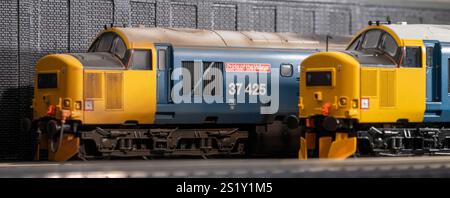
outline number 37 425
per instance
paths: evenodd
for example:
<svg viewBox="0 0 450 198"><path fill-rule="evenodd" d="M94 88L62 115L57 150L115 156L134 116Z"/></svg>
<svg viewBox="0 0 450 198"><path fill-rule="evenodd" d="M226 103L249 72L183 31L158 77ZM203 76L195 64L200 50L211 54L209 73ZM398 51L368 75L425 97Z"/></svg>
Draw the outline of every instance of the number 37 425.
<svg viewBox="0 0 450 198"><path fill-rule="evenodd" d="M244 89L244 87L243 83L230 83L228 86L228 93L231 95L239 95L243 93L245 94L252 95L266 95L267 91L267 87L266 84L260 83L261 84L255 83L249 83Z"/></svg>

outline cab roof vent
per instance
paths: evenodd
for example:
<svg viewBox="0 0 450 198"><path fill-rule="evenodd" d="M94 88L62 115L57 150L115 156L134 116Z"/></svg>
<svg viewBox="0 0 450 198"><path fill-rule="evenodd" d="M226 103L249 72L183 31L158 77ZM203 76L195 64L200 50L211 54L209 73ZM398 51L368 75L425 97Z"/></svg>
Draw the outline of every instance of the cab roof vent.
<svg viewBox="0 0 450 198"><path fill-rule="evenodd" d="M380 20L375 21L375 23L378 27L380 24L385 24L390 25L391 23L390 17L389 16L387 17L385 22L379 21ZM368 23L369 27L370 26L374 24L374 22L370 20Z"/></svg>

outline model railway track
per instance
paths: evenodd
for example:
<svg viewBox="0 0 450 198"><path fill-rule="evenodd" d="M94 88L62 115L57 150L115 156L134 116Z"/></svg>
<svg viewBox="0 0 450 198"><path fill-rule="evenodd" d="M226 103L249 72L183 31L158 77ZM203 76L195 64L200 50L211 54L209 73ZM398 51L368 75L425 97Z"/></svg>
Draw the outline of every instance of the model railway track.
<svg viewBox="0 0 450 198"><path fill-rule="evenodd" d="M317 160L299 161L295 159L270 159L238 160L161 160L139 161L100 161L57 163L4 163L0 164L0 177L55 178L97 178L126 177L136 178L159 177L208 177L217 178L254 177L258 178L277 177L363 177L450 177L450 157L418 157L410 158L405 157L401 158L369 158L351 159L343 161L323 160Z"/></svg>

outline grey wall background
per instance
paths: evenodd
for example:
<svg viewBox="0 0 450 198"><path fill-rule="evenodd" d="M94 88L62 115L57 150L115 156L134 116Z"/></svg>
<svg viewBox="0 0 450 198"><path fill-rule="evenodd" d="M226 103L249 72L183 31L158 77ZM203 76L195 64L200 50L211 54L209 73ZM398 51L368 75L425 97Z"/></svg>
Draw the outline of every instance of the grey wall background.
<svg viewBox="0 0 450 198"><path fill-rule="evenodd" d="M417 0L413 2L404 0L380 1L320 0L316 1L298 0L285 0L281 1L269 0L252 1L246 0L98 0L0 0L0 159L6 160L23 159L31 159L30 148L36 138L18 130L20 125L19 118L32 115L30 109L32 94L34 64L41 57L50 53L81 52L85 50L96 34L102 29L105 24L126 25L144 25L148 27L180 27L210 29L237 30L251 30L273 32L298 32L308 34L350 35L366 25L368 20L384 20L389 15L394 22L450 24L450 3L442 0Z"/></svg>

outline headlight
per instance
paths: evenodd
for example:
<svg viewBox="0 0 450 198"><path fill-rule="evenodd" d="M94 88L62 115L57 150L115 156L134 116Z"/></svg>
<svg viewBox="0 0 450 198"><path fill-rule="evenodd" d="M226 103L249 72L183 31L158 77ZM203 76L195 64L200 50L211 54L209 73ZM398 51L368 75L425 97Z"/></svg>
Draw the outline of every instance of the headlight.
<svg viewBox="0 0 450 198"><path fill-rule="evenodd" d="M346 106L347 104L347 98L345 97L341 97L339 100L339 105L342 106Z"/></svg>
<svg viewBox="0 0 450 198"><path fill-rule="evenodd" d="M63 107L70 108L71 103L70 99L64 99L63 102Z"/></svg>
<svg viewBox="0 0 450 198"><path fill-rule="evenodd" d="M358 108L358 99L354 99L353 101L352 99L352 108Z"/></svg>
<svg viewBox="0 0 450 198"><path fill-rule="evenodd" d="M81 110L82 105L81 102L82 101L76 101L74 104L76 110Z"/></svg>

